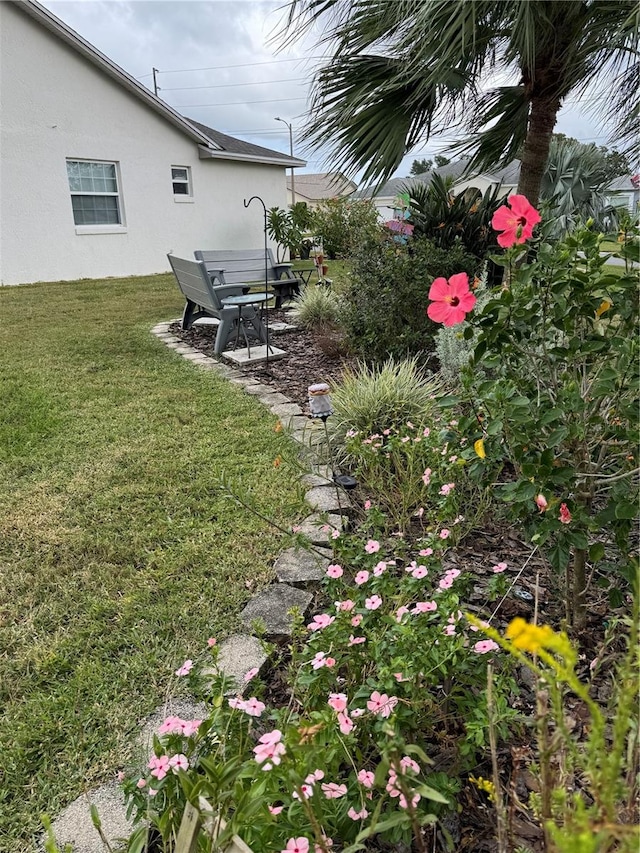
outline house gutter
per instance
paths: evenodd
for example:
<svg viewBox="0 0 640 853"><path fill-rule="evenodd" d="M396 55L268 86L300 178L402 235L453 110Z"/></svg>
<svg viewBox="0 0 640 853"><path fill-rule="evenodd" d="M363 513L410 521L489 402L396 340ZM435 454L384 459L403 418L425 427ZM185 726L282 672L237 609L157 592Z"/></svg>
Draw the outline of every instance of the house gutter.
<svg viewBox="0 0 640 853"><path fill-rule="evenodd" d="M211 159L234 160L264 164L283 166L289 168L305 167L306 161L288 157L271 157L230 152L219 149L213 150L210 148L199 147L199 153L200 159Z"/></svg>

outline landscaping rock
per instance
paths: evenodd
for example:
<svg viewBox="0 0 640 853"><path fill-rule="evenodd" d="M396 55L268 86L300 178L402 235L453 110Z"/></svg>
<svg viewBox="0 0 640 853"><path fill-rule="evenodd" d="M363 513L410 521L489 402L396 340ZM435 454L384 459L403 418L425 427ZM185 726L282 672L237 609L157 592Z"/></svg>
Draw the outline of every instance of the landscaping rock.
<svg viewBox="0 0 640 853"><path fill-rule="evenodd" d="M218 667L228 678L233 678L242 694L248 686L244 681L245 674L250 670L256 668L260 672L269 658L263 648L262 644L257 638L247 634L235 634L227 638L221 643L218 660Z"/></svg>
<svg viewBox="0 0 640 853"><path fill-rule="evenodd" d="M342 515L332 514L324 515L314 514L303 521L298 532L307 537L312 544L317 545L327 545L331 546L333 539L331 533L332 529L341 531L346 523L346 519ZM323 530L322 527L330 526L331 530Z"/></svg>
<svg viewBox="0 0 640 853"><path fill-rule="evenodd" d="M288 583L294 585L304 585L322 580L325 574L331 558L332 553L328 552L328 556L321 556L317 553L298 548L291 548L282 552L275 562L274 566L278 580L283 583Z"/></svg>
<svg viewBox="0 0 640 853"><path fill-rule="evenodd" d="M252 599L240 614L241 622L250 628L254 621L259 620L264 624L267 637L273 639L291 637L292 620L288 612L295 607L305 614L312 600L312 594L295 588L283 583L278 583L269 587Z"/></svg>
<svg viewBox="0 0 640 853"><path fill-rule="evenodd" d="M123 793L117 783L113 782L104 785L86 795L80 796L66 808L51 825L59 848L69 843L75 853L104 853L105 848L99 835L92 822L90 812L91 803L96 806L102 826L102 831L115 850L119 839L127 839L133 828L133 823L126 816Z"/></svg>
<svg viewBox="0 0 640 853"><path fill-rule="evenodd" d="M271 387L267 393L259 395L260 401L266 406L270 408L274 406L287 404L291 405L291 401L284 395L272 388Z"/></svg>
<svg viewBox="0 0 640 853"><path fill-rule="evenodd" d="M336 486L327 486L316 486L305 493L305 500L312 508L318 512L334 513L347 510L352 506L349 497L341 490L338 498Z"/></svg>

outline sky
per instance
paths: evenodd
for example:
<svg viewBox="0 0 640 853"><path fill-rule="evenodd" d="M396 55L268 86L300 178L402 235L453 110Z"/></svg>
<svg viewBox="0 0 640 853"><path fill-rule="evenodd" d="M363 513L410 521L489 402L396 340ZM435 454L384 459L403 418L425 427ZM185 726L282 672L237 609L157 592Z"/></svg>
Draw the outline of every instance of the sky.
<svg viewBox="0 0 640 853"><path fill-rule="evenodd" d="M40 0L49 10L152 91L154 66L158 70L156 77L160 97L184 115L230 135L285 153L290 153L289 127L274 117L280 117L292 126L293 155L307 161L307 168L296 170L297 174L325 171L328 167L326 152L306 148L299 138L308 115L308 99L314 72L323 63L319 30L312 31L299 41L283 33L287 12L287 0L107 0ZM607 131L573 96L562 109L555 130L588 142L607 144ZM408 176L413 159L430 158L437 153L445 154L453 134L449 131L422 144L405 157L395 175Z"/></svg>

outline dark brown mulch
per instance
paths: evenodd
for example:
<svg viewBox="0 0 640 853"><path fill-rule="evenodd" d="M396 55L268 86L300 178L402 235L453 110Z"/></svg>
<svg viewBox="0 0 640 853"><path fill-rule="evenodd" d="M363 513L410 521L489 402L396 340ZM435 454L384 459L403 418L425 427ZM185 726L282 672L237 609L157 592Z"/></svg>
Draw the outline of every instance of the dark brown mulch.
<svg viewBox="0 0 640 853"><path fill-rule="evenodd" d="M250 374L261 383L272 387L306 410L308 402L307 386L320 382L338 382L344 368L355 365L355 360L342 352L343 344L335 334L329 331L314 335L303 329L292 329L282 332L270 330L270 343L287 353L285 358L260 364L252 364L241 367L242 372ZM196 326L185 332L180 327L180 322L171 325L169 331L185 342L207 355L214 356L215 326ZM269 311L269 323L289 322L286 311Z"/></svg>

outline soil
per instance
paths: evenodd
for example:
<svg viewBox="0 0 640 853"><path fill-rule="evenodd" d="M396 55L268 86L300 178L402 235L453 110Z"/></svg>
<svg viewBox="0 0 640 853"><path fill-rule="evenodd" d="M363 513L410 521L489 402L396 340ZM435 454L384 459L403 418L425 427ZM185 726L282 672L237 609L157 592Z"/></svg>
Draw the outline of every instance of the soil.
<svg viewBox="0 0 640 853"><path fill-rule="evenodd" d="M561 579L553 573L548 564L517 532L496 521L486 520L481 530L475 529L445 555L444 568L461 567L474 578L465 607L485 618L493 614L492 623L501 630L517 615L532 621L536 605L538 621L559 629L563 622ZM308 386L318 382L338 382L344 370L355 366L355 359L344 354L342 342L330 333L316 337L301 328L283 332L271 331L272 344L288 352L286 358L266 364L248 365L239 369L283 394L306 410ZM528 768L536 759L533 733L529 724L518 739L498 748L498 758L503 790L507 793L512 850L519 846L534 853L544 853L543 831L527 806L530 794L538 790L536 779ZM615 642L604 642L607 621L625 614L613 611L604 592L590 607L587 629L573 638L579 645L581 655L576 671L583 680L592 681L592 696L604 706L610 698L612 666L624 647L620 635ZM458 853L493 853L497 850L494 808L486 796L464 777L460 793L458 814L453 814L446 828ZM283 649L279 664L266 679L268 693L265 700L276 707L292 701L286 675L287 652ZM518 693L512 696L512 703L530 722L535 716L535 686L528 669L521 667L518 673ZM209 326L183 331L177 322L170 327L170 332L207 355L214 356L215 329ZM455 772L455 733L442 732L434 742L434 769ZM498 603L489 601L488 584L493 576L492 566L501 561L509 563L504 578L514 582L509 594ZM565 723L580 735L588 720L581 703L568 697ZM443 851L449 849L440 830L427 829L425 837L429 849ZM491 767L487 763L473 770L476 777L491 778ZM270 322L286 321L286 312L270 312ZM598 666L594 675L588 664L598 658ZM352 495L356 504L365 500L356 492ZM386 853L385 849L374 845L370 849ZM324 604L318 599L316 613Z"/></svg>
<svg viewBox="0 0 640 853"><path fill-rule="evenodd" d="M357 360L345 353L344 343L335 332L329 330L319 335L293 326L286 331L277 331L270 329L269 336L272 345L288 353L285 358L264 363L246 365L239 368L243 373L249 374L261 383L272 387L306 410L308 406L308 386L320 382L337 382L345 368L354 367ZM190 345L208 355L214 357L215 327L197 325L184 332L180 327L180 323L176 322L170 327L169 331ZM269 310L269 323L285 322L291 325L291 320L287 318L287 311L273 311Z"/></svg>

